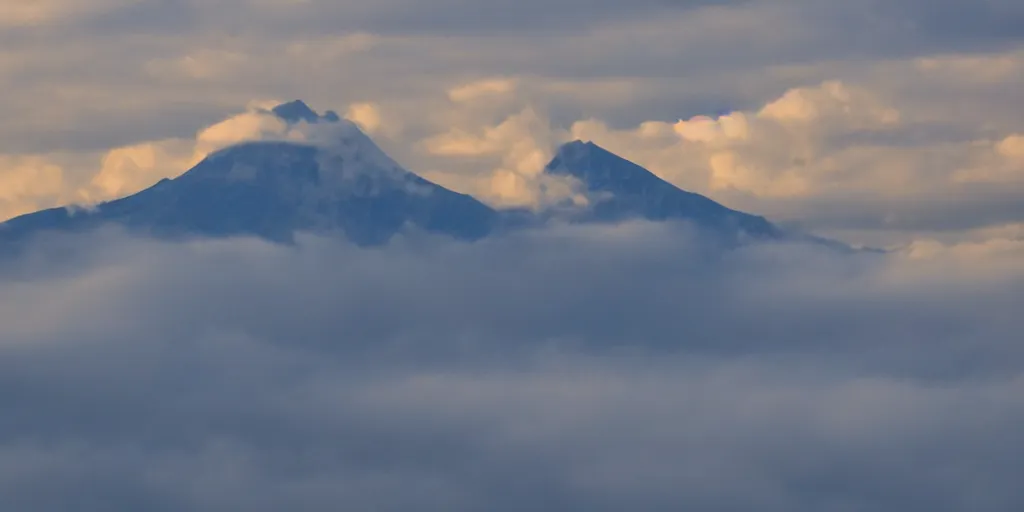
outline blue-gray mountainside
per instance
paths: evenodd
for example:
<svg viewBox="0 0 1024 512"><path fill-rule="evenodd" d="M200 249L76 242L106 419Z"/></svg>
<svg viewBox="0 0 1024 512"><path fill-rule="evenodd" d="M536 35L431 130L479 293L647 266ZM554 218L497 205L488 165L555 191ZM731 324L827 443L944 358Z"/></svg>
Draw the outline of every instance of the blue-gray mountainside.
<svg viewBox="0 0 1024 512"><path fill-rule="evenodd" d="M340 233L357 245L380 245L404 230L418 230L474 241L501 230L538 224L555 216L568 222L608 223L638 218L656 221L685 220L705 230L732 238L778 238L785 235L764 218L732 210L701 195L683 191L641 167L588 142L575 141L562 146L544 172L569 181L587 197L587 205L544 212L498 211L468 195L454 192L403 169L353 124L330 111L320 116L300 100L276 107L271 111L287 123L318 125L328 129L329 144L285 141L245 142L217 151L180 176L164 180L136 194L85 209L57 208L24 215L0 224L0 243L9 248L41 232L81 233L111 223L133 232L159 237L219 237L249 235L287 243L298 232Z"/></svg>

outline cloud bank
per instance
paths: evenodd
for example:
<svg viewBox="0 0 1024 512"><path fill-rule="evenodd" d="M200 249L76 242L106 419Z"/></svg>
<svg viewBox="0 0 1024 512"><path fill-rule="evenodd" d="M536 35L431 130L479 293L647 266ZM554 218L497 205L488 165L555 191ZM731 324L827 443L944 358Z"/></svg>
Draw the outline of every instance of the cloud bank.
<svg viewBox="0 0 1024 512"><path fill-rule="evenodd" d="M405 167L456 191L469 193L497 207L538 207L573 196L572 183L553 182L540 172L559 144L575 139L591 140L644 166L681 188L708 195L724 204L855 243L889 245L1021 222L1024 193L1024 127L1010 109L991 108L982 98L1002 94L1003 88L1023 76L1018 52L981 57L945 56L887 64L887 83L860 77L827 80L790 88L756 106L666 120L650 119L619 126L599 117L567 116L558 105L585 85L509 76L490 76L439 89L428 98L388 101L358 101L337 107ZM140 142L103 151L13 154L0 158L0 179L8 184L0 194L0 217L68 203L92 203L131 194L165 177L175 177L212 151L245 140L321 141L333 135L288 126L264 111L272 102L262 101L194 131L195 135ZM630 91L628 86L611 84L590 91L597 101Z"/></svg>
<svg viewBox="0 0 1024 512"><path fill-rule="evenodd" d="M98 239L43 239L23 257L0 265L0 384L6 409L0 427L0 507L27 510L338 510L552 510L901 511L906 509L1004 511L1024 505L1018 482L1023 457L1016 441L1024 416L1020 304L1024 293L1024 242L1007 231L968 243L921 243L898 254L843 255L796 245L759 245L725 253L710 249L683 226L638 223L609 227L559 227L471 244L409 239L362 251L333 240L306 238L292 249L247 239L165 244L104 233Z"/></svg>
<svg viewBox="0 0 1024 512"><path fill-rule="evenodd" d="M313 237L291 249L246 239L168 245L107 232L91 239L43 238L20 258L0 262L0 510L428 510L1021 511L1019 432L1024 421L1020 304L1024 304L1024 9L1018 0L742 0L738 1L320 0L19 0L0 5L0 219L42 208L112 199L181 173L209 152L243 140L320 140L267 116L257 98L301 99L345 114L408 169L499 206L538 206L553 189L538 173L559 142L589 138L681 186L738 208L851 242L895 247L893 254L843 256L799 246L763 245L720 254L680 226L557 227L469 245L410 238L369 252Z"/></svg>

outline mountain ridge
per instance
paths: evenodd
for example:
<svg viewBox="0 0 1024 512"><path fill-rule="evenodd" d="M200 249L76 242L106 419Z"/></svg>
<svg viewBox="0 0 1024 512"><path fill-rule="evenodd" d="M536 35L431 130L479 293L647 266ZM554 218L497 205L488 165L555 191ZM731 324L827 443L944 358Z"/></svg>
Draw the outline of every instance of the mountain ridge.
<svg viewBox="0 0 1024 512"><path fill-rule="evenodd" d="M82 232L111 222L134 232L161 237L215 237L251 235L279 242L290 242L296 232L340 233L359 246L383 245L403 230L416 229L472 242L501 231L539 225L554 217L577 223L611 223L637 218L660 222L681 220L732 238L774 239L784 236L781 230L763 218L728 208L704 196L677 188L640 166L590 142L572 141L561 146L543 172L579 181L587 196L588 205L565 210L533 212L495 209L469 195L452 191L409 171L389 157L356 124L329 110L321 116L300 99L279 105L268 111L290 125L315 127L316 140L246 141L220 149L177 177L165 179L140 192L79 211L59 207L28 214L0 223L0 243L13 243L43 231Z"/></svg>
<svg viewBox="0 0 1024 512"><path fill-rule="evenodd" d="M289 242L296 232L340 232L357 245L380 245L408 226L469 241L488 236L499 219L496 211L471 196L454 192L406 170L389 157L353 123L330 114L318 115L300 101L277 106L275 114L289 123L324 123L325 134L335 139L328 141L246 141L215 151L176 178L163 180L137 193L72 214L67 208L55 208L21 216L0 224L0 240L18 240L42 231L84 231L109 223L121 225L134 232L161 237L253 235L279 242Z"/></svg>
<svg viewBox="0 0 1024 512"><path fill-rule="evenodd" d="M588 215L581 220L593 222L616 222L635 217L653 221L680 220L691 221L703 226L720 230L745 233L756 238L776 238L783 235L781 230L762 217L731 209L705 196L681 189L659 177L650 171L589 141L575 140L562 145L544 171L549 175L576 178L585 188L591 202Z"/></svg>

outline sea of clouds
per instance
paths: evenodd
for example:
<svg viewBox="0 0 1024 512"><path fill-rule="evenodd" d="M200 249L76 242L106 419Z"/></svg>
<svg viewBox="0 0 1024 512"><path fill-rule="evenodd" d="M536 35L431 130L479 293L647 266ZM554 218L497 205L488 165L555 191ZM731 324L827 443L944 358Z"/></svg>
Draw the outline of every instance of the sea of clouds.
<svg viewBox="0 0 1024 512"><path fill-rule="evenodd" d="M468 244L439 239L399 238L383 248L359 249L335 239L303 237L292 247L248 239L170 243L134 238L112 230L85 237L43 237L21 256L0 263L0 509L58 511L158 510L490 510L955 511L1011 511L1024 505L1018 477L1024 469L1020 430L1024 423L1023 242L1013 238L948 245L920 244L892 254L846 253L800 244L762 244L719 250L685 226L629 223L612 227L556 226Z"/></svg>

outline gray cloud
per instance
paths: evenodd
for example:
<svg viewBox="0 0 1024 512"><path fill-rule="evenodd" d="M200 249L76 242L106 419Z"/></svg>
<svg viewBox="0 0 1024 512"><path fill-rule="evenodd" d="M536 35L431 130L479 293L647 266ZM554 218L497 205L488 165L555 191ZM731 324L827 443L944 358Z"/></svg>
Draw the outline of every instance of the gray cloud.
<svg viewBox="0 0 1024 512"><path fill-rule="evenodd" d="M771 70L780 65L816 66L825 61L857 68L859 62L939 53L992 50L1020 44L1019 35L1008 29L1021 14L1014 2L819 2L799 0L754 1L636 2L479 2L471 0L358 2L312 2L146 0L83 13L30 29L3 30L4 46L24 58L6 74L0 58L0 81L7 80L10 92L0 104L7 121L0 124L0 151L11 152L96 149L182 134L260 97L299 98L332 105L364 100L393 101L426 97L463 79L496 74L579 80L622 79L637 84L638 93L604 105L561 99L557 108L601 117L615 126L761 104L789 88L835 76L812 71L782 76ZM331 54L331 39L357 33L371 34L377 42L369 48L347 54ZM190 76L175 68L175 62L187 58L207 59L222 72L213 76ZM324 55L288 53L291 45L302 42ZM215 62L220 52L239 57L238 62Z"/></svg>
<svg viewBox="0 0 1024 512"><path fill-rule="evenodd" d="M750 0L644 0L628 3L611 0L564 0L548 4L507 0L484 2L473 0L433 0L426 2L407 0L383 0L371 3L351 1L327 2L316 0L309 2L294 2L287 0L229 0L213 3L190 0L145 0L105 10L64 24L87 30L100 28L128 32L168 31L185 29L202 30L216 27L232 33L246 33L271 28L279 35L335 34L350 31L403 35L425 35L450 34L489 36L496 34L555 33L577 32L597 25L646 18L666 13L676 13L713 6L749 5Z"/></svg>
<svg viewBox="0 0 1024 512"><path fill-rule="evenodd" d="M405 0L385 0L374 3L270 0L230 0L214 3L180 0L149 0L125 3L108 2L106 8L82 10L77 16L56 18L54 23L41 28L75 29L74 36L99 29L127 33L179 32L219 29L234 33L261 32L271 28L274 34L288 36L337 33L354 31L401 35L435 35L520 36L526 33L572 34L589 28L662 18L681 20L675 15L710 9L727 8L740 17L749 12L770 15L763 20L777 23L791 18L802 33L834 36L830 49L851 51L880 50L932 51L941 46L976 48L1019 39L1023 34L1020 28L1024 11L1014 0L992 0L984 2L961 0L926 1L922 0L870 1L853 3L794 0L648 0L626 3L613 0L563 0L556 2L517 1L435 0L424 2Z"/></svg>
<svg viewBox="0 0 1024 512"><path fill-rule="evenodd" d="M125 239L113 232L93 239L53 239L0 266L0 401L0 505L11 509L282 510L408 510L677 510L681 508L786 511L1016 510L1024 501L1015 478L1023 468L1016 440L1023 415L1019 307L1024 291L1021 267L904 261L901 256L842 256L798 246L762 246L724 253L709 249L683 227L637 224L608 228L558 228L470 245L410 238L379 250L359 250L328 240L305 239L294 249L248 240L167 244Z"/></svg>
<svg viewBox="0 0 1024 512"><path fill-rule="evenodd" d="M1020 199L1024 191L1019 184L996 185L983 184L951 187L945 194L923 195L911 199L905 197L885 198L872 193L856 193L848 191L822 193L810 198L779 201L761 201L752 197L745 203L751 208L783 223L790 223L807 231L820 232L831 230L864 230L899 233L948 232L952 233L1019 222L1024 216L1024 207Z"/></svg>

